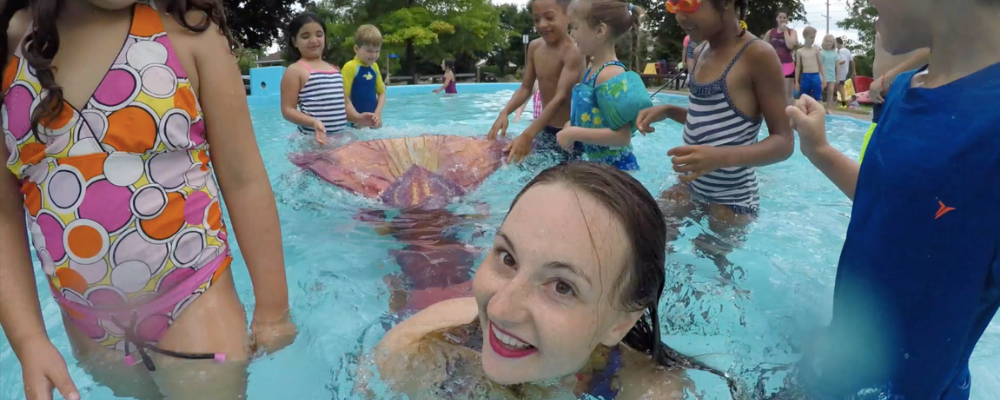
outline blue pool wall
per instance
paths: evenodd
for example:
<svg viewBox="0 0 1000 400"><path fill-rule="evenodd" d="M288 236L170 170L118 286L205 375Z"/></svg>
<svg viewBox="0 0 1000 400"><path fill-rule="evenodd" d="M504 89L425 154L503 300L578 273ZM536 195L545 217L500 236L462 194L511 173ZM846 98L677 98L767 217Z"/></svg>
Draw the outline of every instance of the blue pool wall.
<svg viewBox="0 0 1000 400"><path fill-rule="evenodd" d="M271 67L250 68L250 95L256 97L263 97L275 95L280 95L280 83L283 75L286 68L282 66L275 66Z"/></svg>

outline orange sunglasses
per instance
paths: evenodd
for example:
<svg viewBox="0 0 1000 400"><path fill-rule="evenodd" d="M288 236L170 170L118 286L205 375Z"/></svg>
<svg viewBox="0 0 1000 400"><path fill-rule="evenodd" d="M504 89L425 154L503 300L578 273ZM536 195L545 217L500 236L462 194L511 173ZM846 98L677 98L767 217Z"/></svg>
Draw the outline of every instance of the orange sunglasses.
<svg viewBox="0 0 1000 400"><path fill-rule="evenodd" d="M666 0L665 3L666 8L669 13L675 14L678 12L692 13L697 11L699 9L701 4L701 0Z"/></svg>

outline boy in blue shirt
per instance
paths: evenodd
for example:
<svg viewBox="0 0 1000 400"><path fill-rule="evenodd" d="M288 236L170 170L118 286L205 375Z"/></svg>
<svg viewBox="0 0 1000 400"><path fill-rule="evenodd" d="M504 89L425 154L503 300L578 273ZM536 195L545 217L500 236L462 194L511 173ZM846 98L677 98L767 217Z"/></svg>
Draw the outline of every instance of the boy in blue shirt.
<svg viewBox="0 0 1000 400"><path fill-rule="evenodd" d="M375 115L375 128L381 127L381 116L386 97L386 88L377 64L383 39L379 29L373 25L363 25L356 31L354 49L356 57L344 65L342 69L342 74L344 81L345 96L359 114L369 112Z"/></svg>
<svg viewBox="0 0 1000 400"><path fill-rule="evenodd" d="M787 111L800 135L802 152L855 203L837 271L831 324L812 350L807 351L796 378L802 389L812 398L870 398L968 400L971 382L967 360L1000 305L1000 114L995 105L1000 96L1000 0L870 0L881 16L876 25L886 50L896 55L931 45L929 66L899 75L891 84L883 112L860 165L831 147L825 137L825 109L806 95ZM861 396L862 389L876 390Z"/></svg>

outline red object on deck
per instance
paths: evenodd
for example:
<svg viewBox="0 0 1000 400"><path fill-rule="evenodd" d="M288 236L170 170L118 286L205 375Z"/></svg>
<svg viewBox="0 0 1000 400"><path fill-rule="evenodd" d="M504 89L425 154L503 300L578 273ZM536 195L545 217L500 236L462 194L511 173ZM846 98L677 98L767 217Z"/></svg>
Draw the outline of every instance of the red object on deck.
<svg viewBox="0 0 1000 400"><path fill-rule="evenodd" d="M874 79L870 77L858 76L854 78L854 88L856 93L865 92L869 90L870 86Z"/></svg>

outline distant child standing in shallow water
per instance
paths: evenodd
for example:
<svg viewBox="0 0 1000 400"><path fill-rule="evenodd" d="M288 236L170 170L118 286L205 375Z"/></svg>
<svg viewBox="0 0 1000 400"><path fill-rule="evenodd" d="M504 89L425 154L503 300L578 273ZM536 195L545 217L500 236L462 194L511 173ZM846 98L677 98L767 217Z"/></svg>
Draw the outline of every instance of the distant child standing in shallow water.
<svg viewBox="0 0 1000 400"><path fill-rule="evenodd" d="M437 94L444 90L446 94L457 94L456 83L454 71L455 66L454 64L454 60L446 59L442 61L441 67L444 73L442 86L432 92Z"/></svg>
<svg viewBox="0 0 1000 400"><path fill-rule="evenodd" d="M840 61L840 56L836 50L835 37L832 35L825 35L822 45L822 51L820 52L824 81L824 88L827 98L827 112L833 108L836 97L837 73L838 64Z"/></svg>
<svg viewBox="0 0 1000 400"><path fill-rule="evenodd" d="M317 14L306 12L295 17L291 22L286 32L289 42L289 49L294 61L286 70L281 83L281 101L282 113L285 119L297 125L299 132L305 135L313 135L320 144L325 144L328 140L327 135L338 133L347 129L348 122L354 122L360 125L373 126L379 122L372 112L358 113L349 101L345 100L345 80L339 69L323 60L323 55L326 49L326 28L322 20Z"/></svg>

